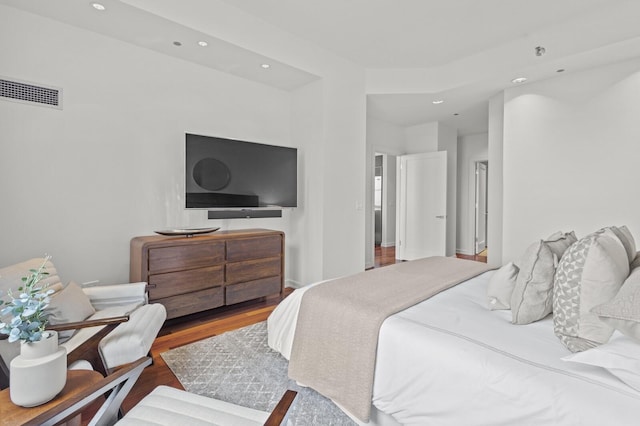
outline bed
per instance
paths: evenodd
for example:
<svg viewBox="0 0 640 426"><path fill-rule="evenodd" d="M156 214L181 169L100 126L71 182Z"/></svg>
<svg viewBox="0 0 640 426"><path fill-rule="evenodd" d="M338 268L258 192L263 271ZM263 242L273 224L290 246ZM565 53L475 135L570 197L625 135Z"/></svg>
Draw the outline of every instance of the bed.
<svg viewBox="0 0 640 426"><path fill-rule="evenodd" d="M487 287L495 271L487 271L387 318L379 329L372 397L371 418L367 424L346 411L358 424L402 425L601 425L606 424L627 425L638 424L640 417L640 393L602 367L568 361L572 354L555 336L552 316L526 325L513 325L509 310L489 310L487 306ZM269 345L289 360L301 302L306 292L322 282L296 290L280 304L268 319ZM629 345L629 338L616 331L610 341Z"/></svg>

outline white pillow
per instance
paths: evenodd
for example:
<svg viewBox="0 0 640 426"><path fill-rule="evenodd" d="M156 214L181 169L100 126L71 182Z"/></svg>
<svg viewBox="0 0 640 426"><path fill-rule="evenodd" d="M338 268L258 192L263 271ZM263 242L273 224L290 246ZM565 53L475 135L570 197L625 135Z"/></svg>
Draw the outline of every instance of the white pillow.
<svg viewBox="0 0 640 426"><path fill-rule="evenodd" d="M640 343L640 268L635 268L624 282L620 290L614 298L603 304L594 307L591 312L597 315L600 320L630 337L635 339Z"/></svg>
<svg viewBox="0 0 640 426"><path fill-rule="evenodd" d="M510 309L510 301L516 282L519 270L519 268L512 262L510 262L503 266L494 273L489 282L487 291L488 299L488 303L490 310Z"/></svg>
<svg viewBox="0 0 640 426"><path fill-rule="evenodd" d="M552 312L553 288L555 272L558 262L569 247L577 241L574 231L566 233L558 231L545 239L531 245L525 252L517 264L520 268L510 302L512 313L512 323L517 324L528 324L542 319Z"/></svg>
<svg viewBox="0 0 640 426"><path fill-rule="evenodd" d="M520 270L517 276L516 283L510 301L510 305L512 313L512 324L528 324L546 317L552 310L552 294L555 270L557 258L550 248L541 240L528 247L519 263Z"/></svg>
<svg viewBox="0 0 640 426"><path fill-rule="evenodd" d="M554 331L566 347L573 352L582 351L606 342L611 336L614 329L600 320L596 314L590 312L593 307L609 301L616 295L629 273L629 264L627 254L621 242L611 230L603 229L583 238L571 246L563 256L556 271L553 294L553 309Z"/></svg>
<svg viewBox="0 0 640 426"><path fill-rule="evenodd" d="M640 391L640 344L625 336L621 335L615 335L608 343L588 350L567 356L561 360L590 365L604 368L629 386L636 390Z"/></svg>
<svg viewBox="0 0 640 426"><path fill-rule="evenodd" d="M561 230L549 236L544 242L551 250L557 257L558 260L560 260L565 251L574 243L578 241L574 231L572 231L564 234Z"/></svg>
<svg viewBox="0 0 640 426"><path fill-rule="evenodd" d="M633 262L636 256L636 248L635 241L629 229L625 226L616 227L615 225L604 229L610 229L620 240L624 247L628 257L629 263Z"/></svg>

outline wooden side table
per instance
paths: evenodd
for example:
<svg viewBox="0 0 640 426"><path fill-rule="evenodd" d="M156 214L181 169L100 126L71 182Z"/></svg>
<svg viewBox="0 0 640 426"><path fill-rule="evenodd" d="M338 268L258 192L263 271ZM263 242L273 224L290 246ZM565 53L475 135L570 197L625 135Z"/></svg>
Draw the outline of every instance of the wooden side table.
<svg viewBox="0 0 640 426"><path fill-rule="evenodd" d="M62 391L52 400L44 404L34 407L26 408L13 404L10 399L10 388L0 391L0 421L3 426L26 425L39 425L42 420L46 418L47 411L63 403L71 400L81 392L89 387L104 377L98 372L90 370L68 370L66 384Z"/></svg>

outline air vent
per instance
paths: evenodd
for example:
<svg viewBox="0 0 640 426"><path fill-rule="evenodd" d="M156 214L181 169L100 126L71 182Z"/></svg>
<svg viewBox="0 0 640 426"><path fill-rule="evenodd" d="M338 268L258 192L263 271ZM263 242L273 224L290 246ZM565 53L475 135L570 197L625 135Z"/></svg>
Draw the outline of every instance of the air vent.
<svg viewBox="0 0 640 426"><path fill-rule="evenodd" d="M1 78L0 79L0 97L7 100L55 108L62 109L62 101L61 103L62 91L60 88L51 87Z"/></svg>

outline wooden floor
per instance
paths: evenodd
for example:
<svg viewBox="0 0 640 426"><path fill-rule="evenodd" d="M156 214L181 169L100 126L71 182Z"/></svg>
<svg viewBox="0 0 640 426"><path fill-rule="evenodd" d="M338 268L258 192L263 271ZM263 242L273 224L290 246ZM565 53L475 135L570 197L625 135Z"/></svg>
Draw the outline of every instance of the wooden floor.
<svg viewBox="0 0 640 426"><path fill-rule="evenodd" d="M376 244L374 251L374 260L375 268L389 265L392 264L399 263L402 261L395 258L395 247L382 247Z"/></svg>
<svg viewBox="0 0 640 426"><path fill-rule="evenodd" d="M383 247L376 245L374 253L375 257L375 267L379 267L402 262L402 261L395 258L395 247ZM464 259L487 263L486 250L481 253L476 255L470 255L456 254L456 257Z"/></svg>
<svg viewBox="0 0 640 426"><path fill-rule="evenodd" d="M487 256L485 255L480 254L474 255L466 255L457 253L456 256L458 258L470 260L472 260L480 262L487 263Z"/></svg>
<svg viewBox="0 0 640 426"><path fill-rule="evenodd" d="M281 300L281 297L271 297L243 303L167 321L155 341L151 349L153 364L145 369L143 373L123 403L122 408L126 412L158 385L165 385L182 389L181 384L162 359L160 354L171 349L265 320ZM380 267L401 262L395 258L395 247L389 247L385 248L377 246L375 250L375 267ZM457 255L459 257L486 262L486 257ZM286 288L284 297L291 293L292 289Z"/></svg>

